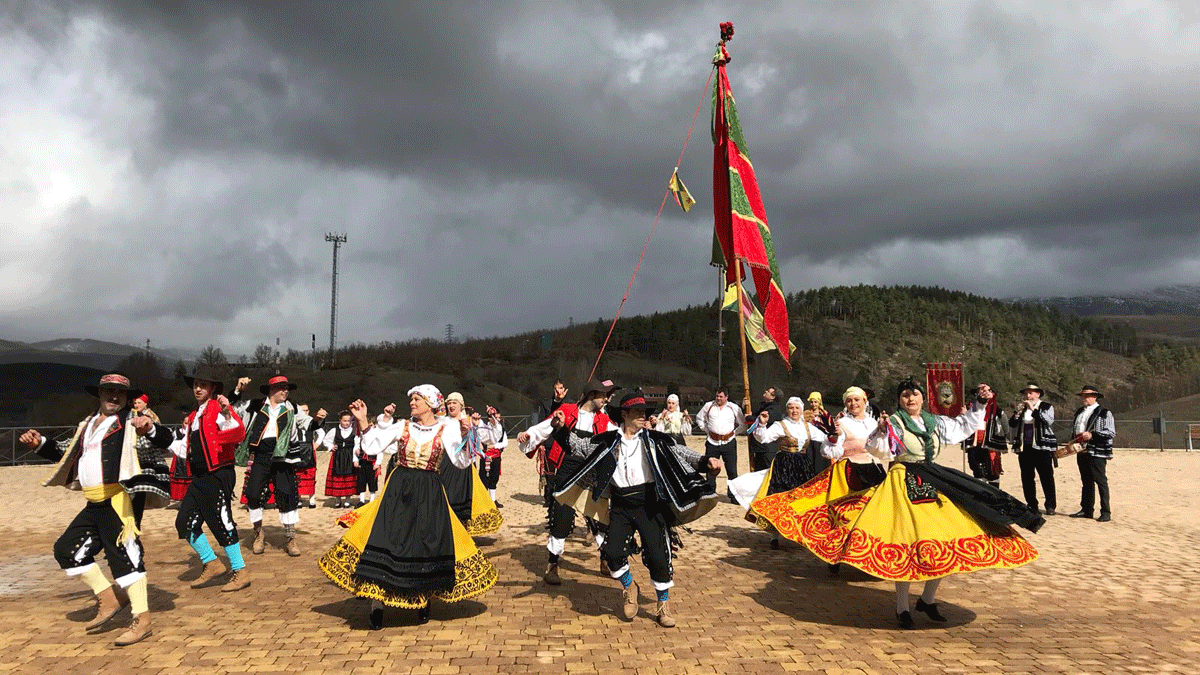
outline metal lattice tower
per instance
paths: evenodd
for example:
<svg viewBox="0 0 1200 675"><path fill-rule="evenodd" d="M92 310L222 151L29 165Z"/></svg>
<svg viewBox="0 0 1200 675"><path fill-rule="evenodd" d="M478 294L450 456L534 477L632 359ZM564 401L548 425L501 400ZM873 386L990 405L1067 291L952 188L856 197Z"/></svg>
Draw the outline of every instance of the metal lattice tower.
<svg viewBox="0 0 1200 675"><path fill-rule="evenodd" d="M335 358L337 309L337 300L338 254L340 245L347 242L347 235L343 233L326 233L325 240L333 243L332 285L330 339L329 340L329 363L333 365Z"/></svg>

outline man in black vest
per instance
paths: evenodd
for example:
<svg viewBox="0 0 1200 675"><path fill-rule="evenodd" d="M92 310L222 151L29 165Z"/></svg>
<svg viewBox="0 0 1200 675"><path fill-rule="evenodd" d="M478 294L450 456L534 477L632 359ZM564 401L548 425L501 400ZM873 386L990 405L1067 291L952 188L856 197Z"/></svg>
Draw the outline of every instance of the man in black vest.
<svg viewBox="0 0 1200 675"><path fill-rule="evenodd" d="M295 558L301 554L296 538L299 498L294 464L288 462L288 451L291 446L291 436L294 431L294 408L287 398L297 386L284 376L278 374L259 387L264 397L250 400L244 407L246 437L236 450L236 464L244 467L252 456L253 462L247 482L246 494L251 523L255 534L252 550L256 555L265 552L265 534L262 527L263 507L269 484L273 486L280 521L287 538L286 553ZM229 398L232 403L239 402L242 387L250 382L248 378L241 378Z"/></svg>
<svg viewBox="0 0 1200 675"><path fill-rule="evenodd" d="M764 390L761 403L757 406L751 416L747 416L745 423L748 426L764 412L768 412L768 421L765 428L783 419L783 407L780 400L781 396L776 387L772 386ZM778 442L764 443L760 442L751 434L748 439L751 467L752 471L764 470L770 467L778 448Z"/></svg>
<svg viewBox="0 0 1200 675"><path fill-rule="evenodd" d="M1023 401L1019 403L1009 422L1012 433L1013 448L1018 454L1025 502L1033 510L1038 510L1037 491L1035 477L1039 479L1043 490L1045 515L1054 515L1056 508L1056 492L1054 478L1054 453L1057 449L1057 440L1052 426L1054 421L1054 409L1052 405L1042 400L1043 390L1034 383L1022 390Z"/></svg>
<svg viewBox="0 0 1200 675"><path fill-rule="evenodd" d="M167 448L175 437L171 431L147 417L133 415L129 400L141 395L140 391L131 389L128 378L118 374L102 376L97 386L88 386L84 389L99 400L98 411L81 422L64 452L56 443L34 430L28 430L19 438L22 443L47 459L58 462L53 473L42 485L82 490L88 502L53 546L55 558L68 576L78 576L97 597L97 617L85 627L90 630L102 627L115 616L122 606L112 586L95 562L95 556L103 550L116 584L127 591L133 615L132 625L114 641L118 647L139 642L151 634L144 550L141 544L131 498L124 484L140 473L136 447L137 436L146 437L157 448ZM166 506L167 499L151 506Z"/></svg>
<svg viewBox="0 0 1200 675"><path fill-rule="evenodd" d="M1083 445L1084 450L1076 455L1082 483L1081 510L1070 517L1079 518L1091 518L1095 504L1096 491L1100 496L1100 514L1097 522L1107 522L1111 520L1110 498L1106 470L1107 463L1113 456L1113 443L1115 436L1115 418L1109 410L1099 405L1099 401L1104 395L1093 386L1087 385L1078 393L1084 405L1074 414L1074 441Z"/></svg>

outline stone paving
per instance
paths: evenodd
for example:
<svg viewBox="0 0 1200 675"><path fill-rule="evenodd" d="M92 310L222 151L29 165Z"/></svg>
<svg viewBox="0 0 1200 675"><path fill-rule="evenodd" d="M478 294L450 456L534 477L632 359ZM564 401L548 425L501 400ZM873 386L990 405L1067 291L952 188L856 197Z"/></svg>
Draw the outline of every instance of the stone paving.
<svg viewBox="0 0 1200 675"><path fill-rule="evenodd" d="M366 603L332 586L317 569L316 558L340 536L332 507L301 512L302 558L287 558L274 511L266 514L270 545L265 555L245 554L254 582L238 595L187 586L197 572L194 553L174 536L174 509L147 512L144 525L155 635L144 642L121 650L110 645L129 617L126 609L109 631L89 636L82 627L93 614L93 600L80 582L64 577L50 555L52 543L84 502L81 494L38 486L46 466L0 468L0 487L8 503L0 522L0 673L400 673L445 674L485 672L646 674L705 673L971 673L1200 673L1200 563L1200 454L1123 451L1109 466L1115 514L1111 524L1055 516L1032 540L1042 555L1038 562L1014 571L991 571L949 578L938 593L948 624L934 625L918 613L912 632L895 628L892 586L851 569L831 578L824 565L791 542L771 551L767 536L742 519L742 510L726 502L684 534L671 601L680 627L664 630L652 622L653 597L643 590L641 614L631 623L616 617L620 595L615 582L598 574L598 555L584 545L581 526L564 555L562 586L549 587L539 579L546 557L544 521L532 463L510 447L499 491L506 523L495 536L478 540L499 571L500 584L477 601L433 606L431 623L415 627L415 612L389 610L384 631L368 631ZM1056 474L1061 513L1077 510L1080 478L1072 460ZM1004 489L1020 493L1015 457L1008 455ZM649 590L647 571L634 563L634 577ZM951 448L942 459L958 467L962 453ZM249 530L246 511L235 512L240 527ZM318 495L327 458L321 456Z"/></svg>

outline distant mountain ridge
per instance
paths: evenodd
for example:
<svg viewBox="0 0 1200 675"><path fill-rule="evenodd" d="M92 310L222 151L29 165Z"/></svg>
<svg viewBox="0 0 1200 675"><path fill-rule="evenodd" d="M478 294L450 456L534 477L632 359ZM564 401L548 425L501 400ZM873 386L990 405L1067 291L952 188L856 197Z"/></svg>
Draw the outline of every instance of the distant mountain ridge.
<svg viewBox="0 0 1200 675"><path fill-rule="evenodd" d="M142 347L86 338L62 338L29 343L0 339L0 364L25 363L46 363L77 366L103 370L112 369L123 359L131 354L144 351ZM164 363L171 363L182 360L186 362L195 361L198 351L176 348L158 348L152 347L150 351Z"/></svg>
<svg viewBox="0 0 1200 675"><path fill-rule="evenodd" d="M1037 304L1069 314L1085 316L1127 316L1160 314L1200 316L1200 285L1178 284L1156 288L1150 291L1126 295L1025 298L1018 301Z"/></svg>

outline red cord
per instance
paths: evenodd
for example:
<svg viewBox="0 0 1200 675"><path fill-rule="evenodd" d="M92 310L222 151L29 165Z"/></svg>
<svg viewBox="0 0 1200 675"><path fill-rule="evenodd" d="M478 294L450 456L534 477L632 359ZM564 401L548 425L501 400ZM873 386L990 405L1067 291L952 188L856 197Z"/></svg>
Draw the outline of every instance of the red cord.
<svg viewBox="0 0 1200 675"><path fill-rule="evenodd" d="M622 298L596 360L586 381L591 381L596 371L623 308L630 294L633 284L645 255L670 192L669 186L664 193L663 199L653 220L649 233L626 290ZM703 105L709 84L716 69L715 65L709 75L701 92L698 104L685 138L684 143L674 168L677 170L681 162L689 142L699 113Z"/></svg>

